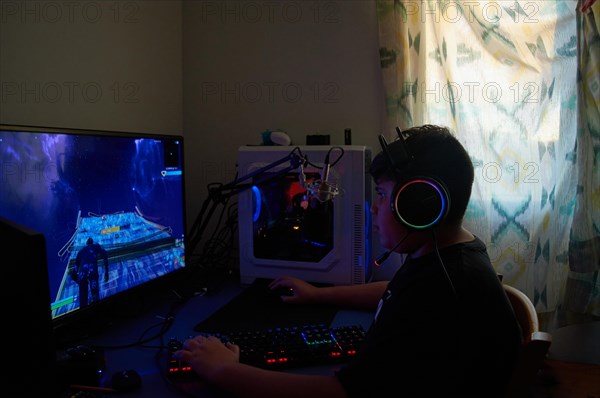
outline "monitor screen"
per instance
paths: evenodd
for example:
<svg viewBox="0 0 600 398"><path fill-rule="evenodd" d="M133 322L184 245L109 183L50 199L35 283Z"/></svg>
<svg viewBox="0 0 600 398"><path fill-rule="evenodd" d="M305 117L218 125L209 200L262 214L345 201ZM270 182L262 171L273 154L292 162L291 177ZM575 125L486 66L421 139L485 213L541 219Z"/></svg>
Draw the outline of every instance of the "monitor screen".
<svg viewBox="0 0 600 398"><path fill-rule="evenodd" d="M0 154L2 183L0 187L0 215L45 234L51 311L53 322L58 325L61 321L153 281L160 280L185 268L185 204L183 156L183 141L182 136L98 131L72 130L15 126L0 126Z"/></svg>

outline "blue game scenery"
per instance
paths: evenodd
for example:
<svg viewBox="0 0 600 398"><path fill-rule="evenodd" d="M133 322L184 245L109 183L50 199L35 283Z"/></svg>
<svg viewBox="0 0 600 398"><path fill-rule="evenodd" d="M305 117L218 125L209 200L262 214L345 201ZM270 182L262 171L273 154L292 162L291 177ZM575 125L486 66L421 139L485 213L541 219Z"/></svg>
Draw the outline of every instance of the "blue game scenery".
<svg viewBox="0 0 600 398"><path fill-rule="evenodd" d="M181 143L174 137L133 136L114 134L67 133L1 130L0 137L1 184L0 189L0 215L44 233L46 241L52 312L53 319L172 272L185 266L184 249L184 226L185 222Z"/></svg>

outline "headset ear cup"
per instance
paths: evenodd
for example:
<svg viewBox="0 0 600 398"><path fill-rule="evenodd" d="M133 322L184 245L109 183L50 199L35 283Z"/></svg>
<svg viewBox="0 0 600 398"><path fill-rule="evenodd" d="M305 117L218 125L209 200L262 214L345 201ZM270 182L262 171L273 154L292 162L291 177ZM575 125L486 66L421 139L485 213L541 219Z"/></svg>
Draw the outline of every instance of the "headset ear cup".
<svg viewBox="0 0 600 398"><path fill-rule="evenodd" d="M427 177L416 177L396 184L392 193L391 201L392 211L396 219L402 224L408 228L413 229L426 229L434 226L444 219L448 212L450 207L450 203L449 196L444 184L433 178Z"/></svg>

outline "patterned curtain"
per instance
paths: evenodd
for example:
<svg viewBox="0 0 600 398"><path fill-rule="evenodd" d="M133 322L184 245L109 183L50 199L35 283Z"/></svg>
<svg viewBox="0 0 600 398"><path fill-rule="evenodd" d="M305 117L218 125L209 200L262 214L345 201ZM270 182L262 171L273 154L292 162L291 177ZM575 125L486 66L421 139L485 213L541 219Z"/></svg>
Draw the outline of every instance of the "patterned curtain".
<svg viewBox="0 0 600 398"><path fill-rule="evenodd" d="M570 243L569 260L570 271L567 280L564 307L568 314L590 313L596 316L600 315L600 234L600 59L600 37L598 29L600 25L600 3L593 0L583 1L577 16L578 52L578 120L577 159L578 179L576 203Z"/></svg>
<svg viewBox="0 0 600 398"><path fill-rule="evenodd" d="M504 282L522 290L532 299L539 313L556 313L561 309L600 316L599 270L600 200L598 164L599 156L598 89L598 38L588 26L593 19L582 15L576 1L473 1L423 0L419 1L377 0L380 44L380 55L387 109L386 132L393 140L395 126L402 128L428 123L449 126L471 154L476 176L472 199L466 215L467 227L485 241L496 270L504 276Z"/></svg>

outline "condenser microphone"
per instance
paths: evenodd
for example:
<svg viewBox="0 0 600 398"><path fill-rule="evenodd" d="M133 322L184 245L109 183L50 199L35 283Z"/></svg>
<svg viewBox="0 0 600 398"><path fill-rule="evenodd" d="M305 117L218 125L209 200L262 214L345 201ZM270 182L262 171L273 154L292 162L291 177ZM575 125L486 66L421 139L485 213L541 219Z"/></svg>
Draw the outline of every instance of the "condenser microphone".
<svg viewBox="0 0 600 398"><path fill-rule="evenodd" d="M304 168L302 162L299 166L299 183L300 187L304 189L307 188L306 180L306 176L304 172Z"/></svg>
<svg viewBox="0 0 600 398"><path fill-rule="evenodd" d="M310 190L314 197L321 202L325 202L334 199L339 193L339 188L334 184L328 182L330 168L329 157L329 153L325 157L324 165L322 169L320 179L311 184Z"/></svg>
<svg viewBox="0 0 600 398"><path fill-rule="evenodd" d="M384 261L388 259L390 255L394 252L394 250L398 248L410 233L410 229L395 246L391 249L385 252L381 255L374 261L374 265L376 266L380 266Z"/></svg>

